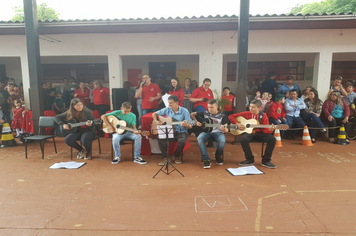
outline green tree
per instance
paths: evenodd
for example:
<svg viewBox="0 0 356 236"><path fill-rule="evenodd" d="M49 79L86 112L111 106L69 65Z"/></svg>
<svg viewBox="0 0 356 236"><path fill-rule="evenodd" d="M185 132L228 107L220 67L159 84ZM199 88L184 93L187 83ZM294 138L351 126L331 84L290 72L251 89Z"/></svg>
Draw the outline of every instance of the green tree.
<svg viewBox="0 0 356 236"><path fill-rule="evenodd" d="M325 0L319 3L315 2L309 4L301 5L298 4L294 7L292 7L290 13L292 14L296 14L300 13L304 15L307 14L312 14L316 13L321 14L325 13L329 14L333 13L337 14L344 13L352 13L356 12L356 0Z"/></svg>
<svg viewBox="0 0 356 236"><path fill-rule="evenodd" d="M39 5L37 5L37 12L38 20L44 21L47 20L51 21L54 20L59 20L59 13L54 10L53 8L49 7L48 8L46 3L42 3ZM20 6L16 6L12 8L15 12L15 16L10 20L13 21L18 21L23 22L24 20L24 8Z"/></svg>

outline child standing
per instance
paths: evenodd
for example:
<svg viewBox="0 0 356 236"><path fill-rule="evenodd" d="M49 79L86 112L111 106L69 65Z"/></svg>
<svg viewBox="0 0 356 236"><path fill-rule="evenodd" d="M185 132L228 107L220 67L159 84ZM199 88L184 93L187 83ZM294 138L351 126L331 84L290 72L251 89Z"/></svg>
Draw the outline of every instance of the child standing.
<svg viewBox="0 0 356 236"><path fill-rule="evenodd" d="M62 92L58 91L57 90L56 95L53 105L54 103L54 107L56 114L60 114L64 112L65 108L65 102L63 98L62 97Z"/></svg>
<svg viewBox="0 0 356 236"><path fill-rule="evenodd" d="M221 96L221 100L225 100L229 102L228 103L224 105L224 113L227 117L232 114L234 113L234 95L230 94L230 91L229 87L224 87L223 90L223 95Z"/></svg>
<svg viewBox="0 0 356 236"><path fill-rule="evenodd" d="M350 83L350 84L347 85L346 88L347 95L343 98L349 106L350 108L350 121L351 119L354 120L355 118L355 105L356 93L352 90L354 90L354 85Z"/></svg>
<svg viewBox="0 0 356 236"><path fill-rule="evenodd" d="M11 124L11 128L16 130L16 137L17 139L22 132L23 134L22 127L23 118L22 114L25 109L22 105L21 101L19 99L15 99L13 103L14 104L13 115L13 119Z"/></svg>

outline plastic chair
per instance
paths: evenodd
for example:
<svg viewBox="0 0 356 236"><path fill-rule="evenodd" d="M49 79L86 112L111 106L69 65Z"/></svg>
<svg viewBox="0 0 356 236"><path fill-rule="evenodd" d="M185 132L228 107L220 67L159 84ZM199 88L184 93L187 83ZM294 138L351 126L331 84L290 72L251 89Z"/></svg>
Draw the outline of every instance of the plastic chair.
<svg viewBox="0 0 356 236"><path fill-rule="evenodd" d="M133 143L132 144L132 162L134 159L134 154L135 142L134 140L125 138L125 139L120 140L125 142L126 141ZM113 146L111 143L111 159L112 161L114 157L114 153Z"/></svg>
<svg viewBox="0 0 356 236"><path fill-rule="evenodd" d="M55 135L41 135L42 128L50 128L54 129L55 125L55 120L54 122L55 117L50 117L40 116L39 119L39 128L38 135L24 137L25 149L25 157L27 160L27 144L28 140L31 140L35 142L38 141L40 142L40 146L42 154L42 159L44 159L44 144L47 139L53 139L53 140L55 151L56 154L57 152L55 141Z"/></svg>

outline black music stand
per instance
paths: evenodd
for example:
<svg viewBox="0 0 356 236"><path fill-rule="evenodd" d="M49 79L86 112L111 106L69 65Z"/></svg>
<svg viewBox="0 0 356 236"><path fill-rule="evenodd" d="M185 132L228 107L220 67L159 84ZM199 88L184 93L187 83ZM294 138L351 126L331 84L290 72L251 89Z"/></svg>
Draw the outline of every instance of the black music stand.
<svg viewBox="0 0 356 236"><path fill-rule="evenodd" d="M161 128L159 125L157 130L158 130L162 131L165 137L165 139L167 143L167 159L165 163L164 164L153 177L154 178L155 178L157 174L161 171L167 175L168 175L174 171L176 170L176 171L184 177L184 176L171 162L169 156L169 140L172 138L169 138L169 133L173 131L173 126L172 128L164 127ZM173 168L173 170L169 171L169 166L170 164ZM174 133L173 134L174 136ZM158 136L159 138L159 135Z"/></svg>

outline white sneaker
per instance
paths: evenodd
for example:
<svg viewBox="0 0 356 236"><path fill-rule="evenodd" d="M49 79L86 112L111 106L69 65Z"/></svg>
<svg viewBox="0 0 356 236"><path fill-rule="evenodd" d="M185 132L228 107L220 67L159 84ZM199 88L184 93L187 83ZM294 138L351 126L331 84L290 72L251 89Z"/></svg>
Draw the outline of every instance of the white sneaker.
<svg viewBox="0 0 356 236"><path fill-rule="evenodd" d="M78 159L83 159L84 157L85 150L83 148L79 153L78 151L77 158Z"/></svg>
<svg viewBox="0 0 356 236"><path fill-rule="evenodd" d="M134 162L133 160L134 163L143 164L147 164L146 160L145 162L141 157L138 157L134 158Z"/></svg>
<svg viewBox="0 0 356 236"><path fill-rule="evenodd" d="M118 164L120 162L121 158L119 157L115 157L112 161L111 163L114 164Z"/></svg>

